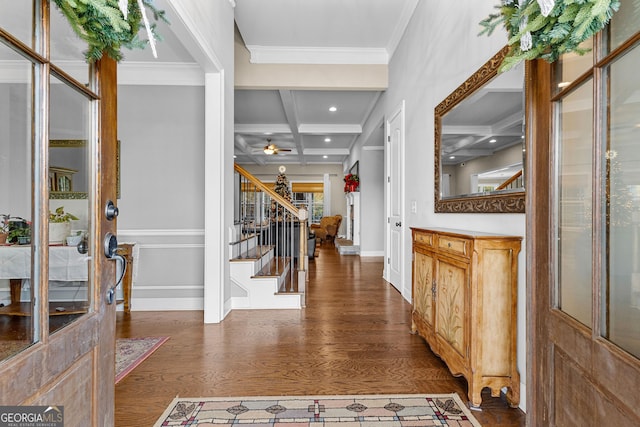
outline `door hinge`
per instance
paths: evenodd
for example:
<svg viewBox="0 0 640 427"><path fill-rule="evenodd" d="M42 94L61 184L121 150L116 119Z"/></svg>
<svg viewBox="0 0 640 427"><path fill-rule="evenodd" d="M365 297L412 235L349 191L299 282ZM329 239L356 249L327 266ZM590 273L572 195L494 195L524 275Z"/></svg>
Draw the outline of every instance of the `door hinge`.
<svg viewBox="0 0 640 427"><path fill-rule="evenodd" d="M390 135L387 136L387 141L390 142L391 140Z"/></svg>
<svg viewBox="0 0 640 427"><path fill-rule="evenodd" d="M390 264L390 257L388 257L387 260L387 264Z"/></svg>
<svg viewBox="0 0 640 427"><path fill-rule="evenodd" d="M390 221L390 217L387 218L387 222L389 225Z"/></svg>
<svg viewBox="0 0 640 427"><path fill-rule="evenodd" d="M390 176L387 177L387 182L390 183L391 181Z"/></svg>

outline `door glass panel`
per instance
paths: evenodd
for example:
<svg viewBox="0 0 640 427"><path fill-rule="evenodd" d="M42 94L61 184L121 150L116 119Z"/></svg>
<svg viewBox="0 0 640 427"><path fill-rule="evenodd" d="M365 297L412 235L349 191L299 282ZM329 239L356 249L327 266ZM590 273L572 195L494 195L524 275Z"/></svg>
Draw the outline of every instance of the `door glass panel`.
<svg viewBox="0 0 640 427"><path fill-rule="evenodd" d="M50 114L49 185L52 197L49 203L50 214L49 231L49 281L50 327L52 331L73 321L89 310L89 265L89 253L81 253L84 244L78 245L83 238L87 238L90 229L89 218L89 198L74 198L77 190L87 192L90 188L90 178L91 172L89 135L90 101L82 94L55 77L51 77Z"/></svg>
<svg viewBox="0 0 640 427"><path fill-rule="evenodd" d="M603 162L605 169L605 187L603 192L604 228L606 235L603 250L605 267L603 282L604 310L603 317L608 320L604 330L607 337L613 342L640 358L640 147L638 143L640 137L640 85L635 75L640 65L640 47L636 47L620 59L613 63L607 71L609 91L608 95L609 109L608 141Z"/></svg>
<svg viewBox="0 0 640 427"><path fill-rule="evenodd" d="M609 51L611 51L618 47L631 36L637 32L640 27L640 7L638 7L636 0L622 0L620 3L620 9L613 17L610 22L609 29L609 38L610 40Z"/></svg>
<svg viewBox="0 0 640 427"><path fill-rule="evenodd" d="M583 55L580 55L576 53L568 53L561 56L555 64L555 75L554 93L557 93L572 82L581 75L590 70L593 65L593 39L587 39L579 47L589 51Z"/></svg>
<svg viewBox="0 0 640 427"><path fill-rule="evenodd" d="M33 19L32 15L33 5L33 1L0 0L0 28L1 28L28 46L32 47L32 23Z"/></svg>
<svg viewBox="0 0 640 427"><path fill-rule="evenodd" d="M32 297L32 290L28 283L32 271L30 238L32 207L31 139L32 85L32 64L0 41L0 114L0 194L0 276L0 301L3 305L0 309L0 361L12 356L33 342L34 332Z"/></svg>
<svg viewBox="0 0 640 427"><path fill-rule="evenodd" d="M592 80L590 79L575 90L565 96L556 106L558 128L555 143L556 147L557 171L556 240L557 244L556 249L557 307L584 324L590 326L592 317L592 157L593 134L590 124L593 119L593 97Z"/></svg>
<svg viewBox="0 0 640 427"><path fill-rule="evenodd" d="M87 84L89 77L89 67L85 59L84 53L87 49L87 43L80 39L73 31L67 20L58 9L54 2L51 2L50 45L50 53L51 61L65 72L83 84Z"/></svg>

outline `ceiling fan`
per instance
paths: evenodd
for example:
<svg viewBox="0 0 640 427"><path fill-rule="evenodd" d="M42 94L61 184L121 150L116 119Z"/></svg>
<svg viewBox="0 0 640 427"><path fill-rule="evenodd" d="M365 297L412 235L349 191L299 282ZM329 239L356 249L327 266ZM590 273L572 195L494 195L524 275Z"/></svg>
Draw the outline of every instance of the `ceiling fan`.
<svg viewBox="0 0 640 427"><path fill-rule="evenodd" d="M289 149L276 147L278 146L272 143L271 144L271 139L267 139L268 144L263 148L263 152L268 155L272 155L277 154L281 152L290 152L293 150Z"/></svg>

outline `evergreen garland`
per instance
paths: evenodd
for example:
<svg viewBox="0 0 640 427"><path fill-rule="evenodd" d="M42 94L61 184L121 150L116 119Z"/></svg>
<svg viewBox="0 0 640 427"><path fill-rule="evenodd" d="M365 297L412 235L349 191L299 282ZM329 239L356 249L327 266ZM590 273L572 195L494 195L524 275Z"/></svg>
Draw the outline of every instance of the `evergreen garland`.
<svg viewBox="0 0 640 427"><path fill-rule="evenodd" d="M134 0L128 0L128 15L126 19L119 8L118 0L54 0L59 10L67 19L73 30L80 38L88 43L88 49L85 53L86 60L90 63L97 61L102 57L103 52L116 61L121 61L123 56L120 48L144 48L150 41L141 39L137 36L143 17L138 2ZM152 12L155 21L161 20L167 22L164 11L160 11L153 5L152 0L142 0L143 5ZM156 40L162 40L155 31L156 25L155 23L150 26L153 35Z"/></svg>
<svg viewBox="0 0 640 427"><path fill-rule="evenodd" d="M605 27L613 15L620 8L620 0L556 0L548 16L542 14L539 1L535 0L503 0L501 5L496 7L501 12L492 14L479 23L484 29L479 33L490 35L497 26L502 23L506 29L509 37L508 43L510 49L501 66L500 71L506 71L522 61L542 58L549 62L555 62L563 53L574 52L582 54L588 51L579 47L582 42L590 38ZM527 45L527 38L530 38L530 45Z"/></svg>

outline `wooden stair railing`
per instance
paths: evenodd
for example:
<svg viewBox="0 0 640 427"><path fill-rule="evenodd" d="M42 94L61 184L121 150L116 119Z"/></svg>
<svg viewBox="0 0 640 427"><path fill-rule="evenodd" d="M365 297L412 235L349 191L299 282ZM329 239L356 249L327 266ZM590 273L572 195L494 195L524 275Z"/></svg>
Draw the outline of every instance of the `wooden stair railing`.
<svg viewBox="0 0 640 427"><path fill-rule="evenodd" d="M308 212L304 207L298 208L239 165L234 164L234 169L239 177L239 184L236 190L240 192L238 198L240 205L240 222L243 235L256 233L259 237L259 245L273 245L276 256L289 257L294 265L293 249L298 245L295 277L292 270L288 275L290 279L290 290L293 291L294 283L296 283L297 292L304 293L305 284L308 280L308 262L307 251L308 229ZM293 241L296 236L296 228L299 240L297 245Z"/></svg>
<svg viewBox="0 0 640 427"><path fill-rule="evenodd" d="M496 191L506 189L506 188L520 177L522 176L523 170L521 169L496 188Z"/></svg>

